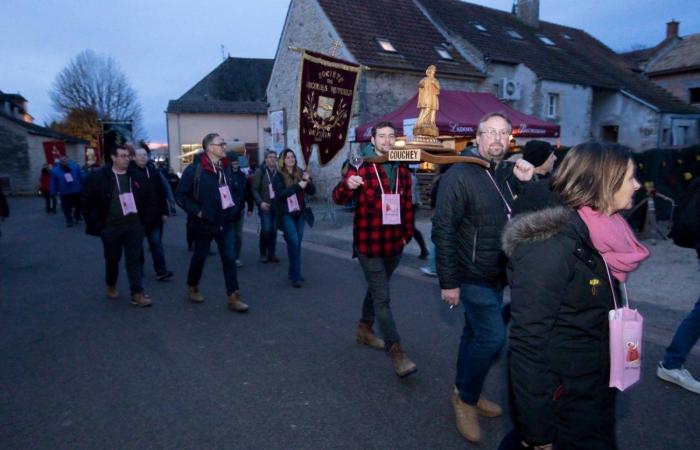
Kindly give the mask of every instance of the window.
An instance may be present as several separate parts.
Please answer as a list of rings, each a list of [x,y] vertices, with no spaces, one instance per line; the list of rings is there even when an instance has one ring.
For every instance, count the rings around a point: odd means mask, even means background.
[[[693,104],[696,103],[700,103],[700,87],[695,87],[697,88],[690,88],[689,91],[689,103]]]
[[[572,41],[573,39],[570,35],[566,33],[562,33],[562,36],[566,39]]]
[[[523,37],[520,33],[515,30],[511,29],[505,29],[506,33],[512,38],[522,40],[523,38]]]
[[[449,60],[453,60],[452,56],[450,54],[446,49],[439,47],[435,47],[435,49],[438,54],[442,59]]]
[[[478,22],[472,22],[472,24],[475,28],[481,32],[487,32],[487,30],[483,25]]]
[[[610,143],[618,143],[618,137],[619,127],[614,125],[607,126],[602,126],[602,141]]]
[[[380,46],[384,51],[388,52],[392,52],[394,53],[398,51],[394,47],[389,40],[380,38],[377,38],[377,41]]]
[[[546,117],[550,118],[554,118],[558,117],[559,113],[559,94],[555,93],[548,93]]]
[[[552,46],[556,46],[556,44],[552,40],[547,37],[543,35],[539,35],[537,36],[540,40],[540,41],[547,45]]]

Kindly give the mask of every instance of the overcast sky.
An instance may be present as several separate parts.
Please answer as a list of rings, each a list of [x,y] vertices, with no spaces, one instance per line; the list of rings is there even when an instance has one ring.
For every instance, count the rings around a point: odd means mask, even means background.
[[[118,62],[138,94],[143,108],[144,127],[151,142],[167,142],[164,112],[169,100],[178,98],[222,61],[221,45],[225,46],[225,53],[239,57],[273,58],[290,0],[123,0],[119,1],[57,0],[0,0],[0,30],[4,31],[0,44],[0,90],[6,93],[21,93],[29,102],[29,110],[38,125],[49,122],[54,116],[48,96],[54,78],[70,59],[86,48],[111,56]],[[635,46],[653,46],[665,37],[665,23],[673,18],[680,21],[680,35],[700,33],[700,9],[698,0],[541,0],[540,19],[585,30],[614,50],[628,50]],[[513,0],[474,0],[475,3],[510,11]]]

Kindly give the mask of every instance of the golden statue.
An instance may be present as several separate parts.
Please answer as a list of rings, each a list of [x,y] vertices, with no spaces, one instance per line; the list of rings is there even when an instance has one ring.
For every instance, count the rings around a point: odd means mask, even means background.
[[[417,105],[420,110],[419,116],[413,130],[413,136],[424,136],[437,137],[439,134],[436,124],[436,116],[439,106],[440,83],[435,77],[436,69],[435,65],[430,65],[426,70],[426,75],[419,83],[418,103]]]

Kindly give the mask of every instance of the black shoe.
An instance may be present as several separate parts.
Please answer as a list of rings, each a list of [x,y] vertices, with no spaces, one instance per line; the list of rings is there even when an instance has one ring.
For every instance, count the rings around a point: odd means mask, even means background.
[[[268,262],[277,263],[281,262],[280,261],[277,257],[273,255],[273,256],[268,257]]]
[[[418,257],[418,258],[422,260],[426,260],[429,254],[427,251],[422,251]]]
[[[165,281],[173,276],[173,272],[171,271],[166,271],[162,273],[157,275],[156,279],[159,281]]]

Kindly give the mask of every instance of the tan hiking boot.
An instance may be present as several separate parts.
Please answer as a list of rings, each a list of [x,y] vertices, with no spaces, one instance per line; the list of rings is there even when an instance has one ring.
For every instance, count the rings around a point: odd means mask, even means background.
[[[471,442],[477,442],[480,440],[481,434],[478,418],[478,414],[477,407],[472,405],[467,404],[461,400],[458,394],[453,393],[452,398],[452,402],[455,414],[456,424],[459,432],[465,439]]]
[[[497,404],[493,402],[482,397],[480,397],[476,405],[477,411],[480,415],[491,418],[498,417],[502,415],[502,408]]]
[[[196,303],[200,303],[204,302],[204,298],[199,291],[197,286],[188,286],[188,298],[191,302]]]
[[[376,336],[373,332],[372,325],[367,323],[359,322],[357,330],[356,338],[356,342],[359,344],[366,345],[372,348],[379,349],[384,349],[385,345],[384,341]]]
[[[115,299],[119,297],[119,293],[115,286],[107,286],[106,289],[106,294],[107,298],[111,299]]]
[[[398,377],[404,377],[409,375],[417,371],[417,367],[406,355],[403,351],[399,343],[395,341],[389,349],[389,355],[392,361],[393,366],[396,373]]]
[[[143,307],[147,307],[152,305],[152,302],[148,296],[141,292],[142,293],[137,293],[132,295],[131,300],[131,304],[136,306]]]
[[[228,308],[236,312],[240,313],[244,313],[248,311],[248,305],[241,300],[240,292],[236,291],[228,296]]]

